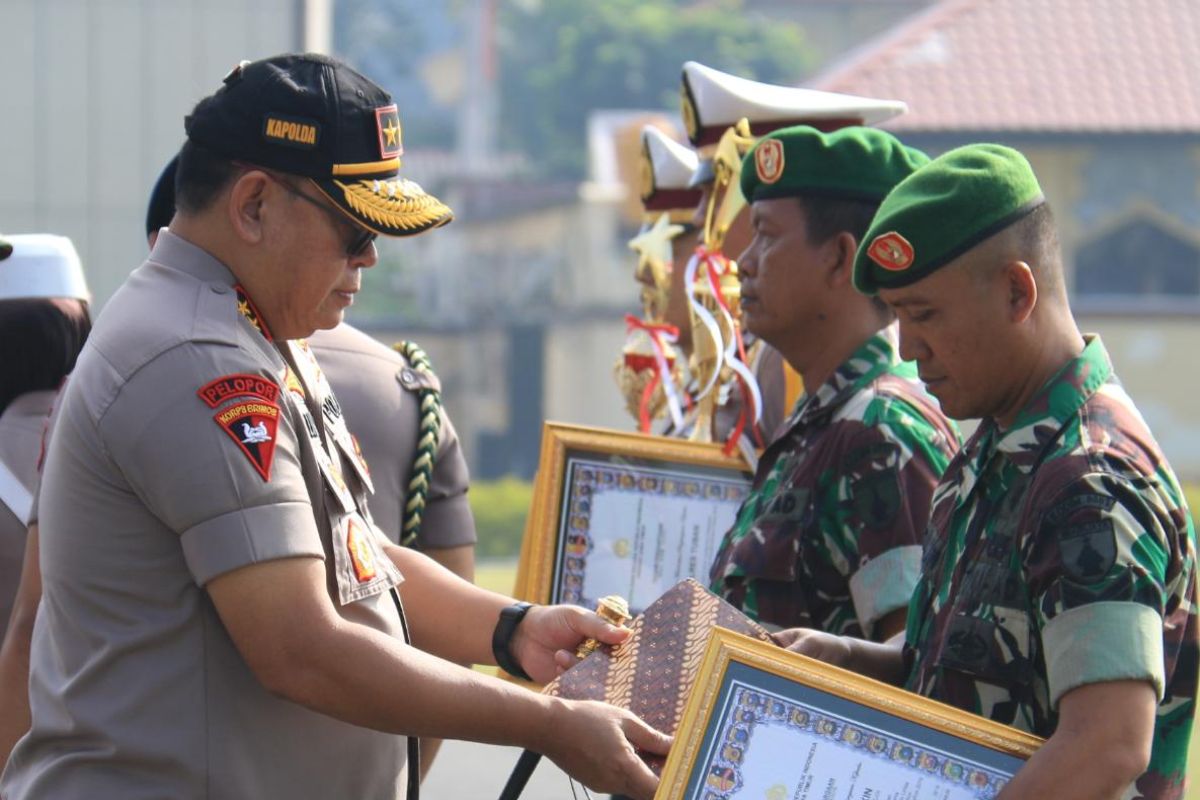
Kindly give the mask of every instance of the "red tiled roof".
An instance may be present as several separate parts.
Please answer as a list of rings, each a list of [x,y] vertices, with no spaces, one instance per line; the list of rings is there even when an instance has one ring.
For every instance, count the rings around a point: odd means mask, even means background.
[[[1200,3],[1196,0],[945,0],[856,51],[811,82],[814,89],[900,99],[909,103],[909,113],[887,124],[889,129],[913,131],[1133,132],[1176,133],[1200,131]]]

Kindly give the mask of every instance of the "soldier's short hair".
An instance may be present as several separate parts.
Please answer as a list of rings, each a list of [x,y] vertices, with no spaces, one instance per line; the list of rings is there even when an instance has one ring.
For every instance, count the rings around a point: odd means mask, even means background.
[[[836,198],[816,195],[800,194],[797,198],[805,217],[807,234],[809,242],[815,244],[823,243],[843,232],[849,233],[855,237],[856,242],[861,242],[879,206],[879,202],[858,199]]]

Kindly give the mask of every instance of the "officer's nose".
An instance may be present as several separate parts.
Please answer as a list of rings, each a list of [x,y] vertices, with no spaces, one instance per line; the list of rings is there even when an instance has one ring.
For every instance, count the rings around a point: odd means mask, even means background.
[[[737,258],[738,270],[739,277],[752,277],[756,275],[757,271],[757,261],[755,241],[757,237],[756,236]]]
[[[377,246],[375,241],[371,241],[367,247],[359,254],[353,257],[351,261],[352,266],[362,268],[369,268],[375,266],[378,261],[378,255]]]
[[[930,353],[927,343],[918,334],[913,331],[913,326],[900,318],[899,323],[899,353],[902,360],[920,362],[928,360]]]

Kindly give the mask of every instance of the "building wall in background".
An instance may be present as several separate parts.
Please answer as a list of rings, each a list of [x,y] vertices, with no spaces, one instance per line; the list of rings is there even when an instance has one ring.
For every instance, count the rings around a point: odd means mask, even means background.
[[[226,73],[239,61],[297,49],[328,50],[329,0],[4,0],[0,5],[0,154],[0,230],[8,232],[51,232],[70,236],[79,250],[97,303],[101,305],[145,256],[144,217],[149,190],[161,169],[184,140],[183,118],[197,100],[215,90]]]

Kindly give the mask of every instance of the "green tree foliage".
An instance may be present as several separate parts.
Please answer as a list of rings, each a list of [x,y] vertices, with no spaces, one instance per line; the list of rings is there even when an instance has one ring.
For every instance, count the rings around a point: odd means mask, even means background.
[[[526,520],[532,498],[532,483],[510,476],[495,480],[472,480],[468,497],[475,520],[478,537],[477,556],[483,558],[514,557],[519,555]]]
[[[539,171],[566,179],[583,177],[586,163],[585,133],[587,113],[597,109],[658,109],[678,113],[681,64],[690,59],[751,79],[795,84],[810,62],[799,26],[744,14],[741,0],[712,0],[702,3],[667,0],[510,0],[501,5],[501,145],[525,152]]]

